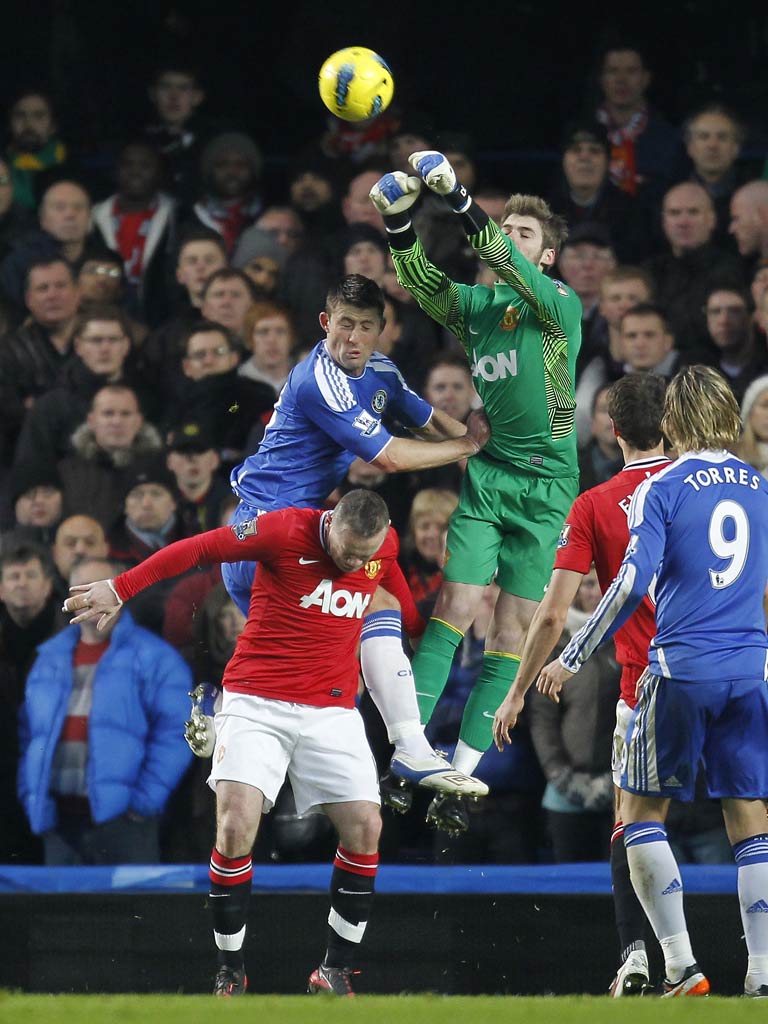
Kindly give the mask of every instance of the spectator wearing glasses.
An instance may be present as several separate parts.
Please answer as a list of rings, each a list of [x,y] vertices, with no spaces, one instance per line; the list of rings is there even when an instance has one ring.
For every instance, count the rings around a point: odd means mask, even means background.
[[[55,386],[37,401],[26,417],[16,449],[15,462],[24,462],[39,459],[53,463],[72,451],[71,437],[75,429],[85,419],[95,393],[106,384],[123,382],[140,391],[140,382],[127,365],[131,349],[130,322],[119,308],[111,306],[94,306],[77,318],[73,334],[73,354],[62,367]]]
[[[171,425],[197,421],[211,436],[224,466],[230,468],[249,453],[244,450],[249,431],[264,413],[272,409],[276,396],[273,387],[238,375],[237,370],[240,360],[234,337],[226,327],[211,321],[201,320],[190,329],[181,363],[183,377],[178,398],[169,413],[168,420]]]

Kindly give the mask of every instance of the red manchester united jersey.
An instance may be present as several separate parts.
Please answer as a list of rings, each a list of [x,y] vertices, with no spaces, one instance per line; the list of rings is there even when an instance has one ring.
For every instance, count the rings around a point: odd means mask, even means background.
[[[631,463],[607,481],[581,494],[573,504],[559,538],[554,567],[587,574],[594,561],[601,590],[604,594],[615,577],[623,560],[629,539],[627,519],[631,497],[640,483],[669,464],[666,457],[655,457]],[[617,661],[628,669],[642,670],[648,665],[648,646],[656,631],[655,610],[647,596],[631,617],[614,636]],[[639,672],[624,671],[621,682],[621,696],[632,707],[636,702],[634,688]]]
[[[224,527],[172,544],[114,580],[119,596],[126,600],[145,587],[203,562],[253,560],[258,562],[247,620],[224,674],[224,689],[286,701],[321,706],[353,707],[358,683],[357,649],[363,618],[379,583],[400,600],[406,627],[413,634],[419,618],[396,560],[400,543],[392,527],[377,554],[357,572],[345,573],[336,566],[325,548],[325,524],[328,511],[288,508],[228,527]]]

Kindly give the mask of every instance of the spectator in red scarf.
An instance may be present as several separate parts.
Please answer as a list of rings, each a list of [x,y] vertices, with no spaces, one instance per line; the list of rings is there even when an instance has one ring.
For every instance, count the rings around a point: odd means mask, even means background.
[[[117,192],[93,207],[93,219],[107,246],[119,253],[122,258],[127,287],[127,304],[130,311],[151,326],[158,326],[169,314],[166,272],[175,233],[175,201],[160,190],[162,164],[158,153],[147,142],[129,142],[120,150],[115,169]]]
[[[242,232],[254,222],[262,207],[259,184],[263,163],[262,154],[255,142],[246,133],[226,132],[216,136],[206,145],[201,158],[201,172],[204,194],[194,206],[192,221],[213,229],[221,235],[230,257]]]
[[[683,154],[679,132],[649,105],[646,96],[652,77],[643,53],[633,44],[626,41],[616,41],[604,49],[598,75],[603,98],[596,111],[597,118],[607,129],[611,146],[611,180],[627,192],[651,203],[658,199],[668,184],[676,178],[675,170],[680,168]]]

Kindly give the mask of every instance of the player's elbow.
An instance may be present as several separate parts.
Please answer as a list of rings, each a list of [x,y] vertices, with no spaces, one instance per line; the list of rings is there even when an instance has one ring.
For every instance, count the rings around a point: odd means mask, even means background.
[[[381,470],[390,473],[401,471],[407,467],[401,464],[402,460],[398,459],[398,450],[395,443],[390,442],[376,457],[370,464]]]
[[[542,606],[539,610],[537,627],[544,631],[550,632],[559,636],[563,629],[567,615],[567,609],[555,608],[545,608]]]

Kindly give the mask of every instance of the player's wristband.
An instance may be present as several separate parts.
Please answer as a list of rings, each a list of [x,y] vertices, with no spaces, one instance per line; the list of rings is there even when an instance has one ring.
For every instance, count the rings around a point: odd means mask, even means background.
[[[483,209],[477,205],[474,201],[470,200],[470,206],[460,214],[463,229],[468,236],[479,234],[487,225],[490,219]]]
[[[387,230],[387,240],[390,248],[399,251],[407,251],[415,244],[417,237],[407,213],[403,213],[395,216],[407,218],[407,223],[399,227],[395,227],[391,228],[388,222],[395,218],[391,217],[385,217],[385,226]]]
[[[384,224],[388,233],[399,233],[407,229],[411,224],[411,208],[394,213],[387,213],[383,214]]]
[[[463,214],[471,206],[473,201],[467,190],[464,186],[457,182],[456,187],[449,193],[443,197],[456,213]]]

